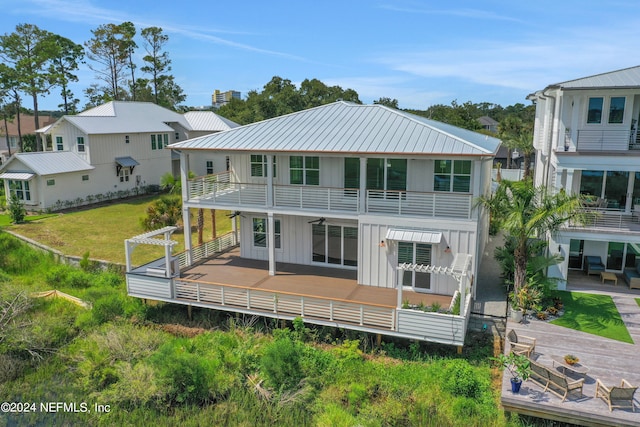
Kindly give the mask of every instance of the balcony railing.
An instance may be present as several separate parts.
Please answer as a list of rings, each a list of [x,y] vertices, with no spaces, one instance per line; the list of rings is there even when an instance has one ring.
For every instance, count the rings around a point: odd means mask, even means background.
[[[574,229],[580,229],[594,231],[612,231],[636,233],[640,233],[640,225],[637,215],[622,211],[593,208],[586,208],[581,211],[585,222],[580,223],[572,222],[567,225],[567,228]]]
[[[615,130],[605,129],[601,130],[577,130],[576,151],[625,151],[636,147],[635,142],[632,137],[631,131],[627,130]],[[570,146],[571,141],[565,139],[565,148]]]
[[[472,209],[472,194],[467,194],[382,190],[367,190],[364,211],[360,210],[362,196],[358,189],[322,187],[315,186],[274,185],[273,208],[334,212],[388,214],[427,217],[440,217],[470,219]],[[194,178],[188,182],[189,200],[199,200],[203,205],[208,203],[232,207],[251,206],[267,207],[267,184],[259,184],[231,182],[229,173]]]

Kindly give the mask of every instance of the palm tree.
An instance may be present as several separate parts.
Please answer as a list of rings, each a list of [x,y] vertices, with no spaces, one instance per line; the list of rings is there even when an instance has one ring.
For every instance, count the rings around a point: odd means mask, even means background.
[[[546,238],[547,234],[555,232],[563,225],[569,221],[584,222],[584,217],[580,210],[581,200],[579,196],[569,196],[562,190],[554,194],[548,193],[544,187],[535,187],[530,179],[519,181],[511,181],[503,179],[492,196],[478,198],[476,203],[489,209],[498,229],[504,230],[507,238],[513,239],[514,249],[513,255],[514,271],[513,284],[516,295],[526,285],[528,264],[535,244],[534,238]]]
[[[170,194],[179,194],[181,191],[181,187],[182,183],[180,179],[176,179],[169,171],[161,177],[161,188],[169,191]],[[198,209],[197,224],[198,236],[198,240],[197,244],[199,245],[203,244],[204,215],[204,211],[202,207]],[[188,178],[190,179],[195,177],[195,174],[189,170]],[[215,223],[214,225],[214,234],[215,232]]]

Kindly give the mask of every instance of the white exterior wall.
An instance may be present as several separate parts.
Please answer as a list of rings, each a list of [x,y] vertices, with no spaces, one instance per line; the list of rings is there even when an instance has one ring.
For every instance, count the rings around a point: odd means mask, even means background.
[[[75,153],[88,163],[91,163],[91,154],[88,135],[86,134],[76,127],[65,121],[55,128],[55,133],[51,133],[52,141],[52,147],[53,151],[57,151],[56,136],[62,136],[63,140],[63,151],[70,151]],[[85,152],[79,152],[77,148],[77,137],[83,137],[85,144]]]

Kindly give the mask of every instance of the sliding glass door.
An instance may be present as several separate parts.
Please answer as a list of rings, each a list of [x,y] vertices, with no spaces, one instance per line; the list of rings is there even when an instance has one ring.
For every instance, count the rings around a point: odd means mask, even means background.
[[[312,224],[312,262],[353,267],[357,266],[357,249],[358,231],[356,227],[351,227],[338,225]]]

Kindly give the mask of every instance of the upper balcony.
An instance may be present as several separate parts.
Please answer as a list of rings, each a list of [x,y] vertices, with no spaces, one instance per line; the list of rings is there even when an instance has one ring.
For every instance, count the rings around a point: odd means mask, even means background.
[[[564,151],[578,151],[582,152],[589,151],[617,151],[640,150],[640,135],[637,131],[627,130],[603,129],[596,130],[588,129],[580,129],[573,135],[568,129],[565,133],[564,144]]]
[[[363,196],[359,189],[273,184],[273,197],[269,197],[268,186],[264,184],[232,182],[229,172],[219,174],[198,177],[188,181],[188,201],[205,207],[210,206],[228,207],[229,209],[248,208],[256,208],[286,211],[333,212],[343,215],[376,214],[398,215],[437,218],[471,219],[472,209],[472,195],[464,193],[451,193],[381,190],[367,190]]]

